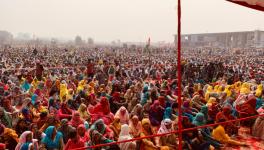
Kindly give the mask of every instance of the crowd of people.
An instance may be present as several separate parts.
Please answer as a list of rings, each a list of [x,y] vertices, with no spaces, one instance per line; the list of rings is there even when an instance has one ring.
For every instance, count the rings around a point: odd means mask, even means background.
[[[139,49],[119,48],[111,48],[107,47],[87,49],[47,48],[31,48],[27,47],[13,48],[0,49],[1,60],[0,74],[0,149],[19,150],[67,150],[126,140],[157,134],[169,133],[178,129],[178,107],[182,108],[182,125],[184,129],[191,128],[208,124],[219,123],[231,120],[260,114],[264,114],[263,94],[264,78],[264,55],[257,54],[252,51],[243,51],[236,54],[222,50],[217,51],[192,49],[184,50],[182,64],[182,93],[178,96],[177,75],[177,62],[175,54],[169,53],[145,53]],[[234,139],[242,126],[250,129],[252,136],[264,140],[264,115],[257,118],[224,124],[183,132],[183,149],[190,150],[200,150],[223,149],[224,145],[247,146],[247,144]],[[128,150],[178,150],[178,134],[172,133],[164,136],[147,138],[140,140],[94,148],[85,149]],[[177,100],[180,95],[183,103],[180,107]]]

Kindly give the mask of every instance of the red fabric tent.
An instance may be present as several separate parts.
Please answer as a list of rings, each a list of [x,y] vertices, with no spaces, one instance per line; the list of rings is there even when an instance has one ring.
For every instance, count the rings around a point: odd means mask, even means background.
[[[226,0],[230,2],[231,2],[247,7],[261,11],[264,11],[264,0]]]

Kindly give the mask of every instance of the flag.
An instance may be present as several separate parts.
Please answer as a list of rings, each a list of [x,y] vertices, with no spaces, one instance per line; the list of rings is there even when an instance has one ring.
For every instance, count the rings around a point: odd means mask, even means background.
[[[264,0],[226,0],[230,2],[231,2],[247,7],[261,11],[264,11]]]

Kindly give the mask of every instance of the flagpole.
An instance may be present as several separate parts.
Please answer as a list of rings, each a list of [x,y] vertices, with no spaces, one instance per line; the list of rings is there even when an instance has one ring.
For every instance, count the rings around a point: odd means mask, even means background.
[[[178,51],[177,49],[178,54],[177,59],[177,65],[178,81],[178,111],[179,111],[178,115],[179,119],[178,120],[179,136],[179,145],[178,149],[181,150],[182,150],[182,112],[181,105],[182,107],[181,92],[181,0],[178,0],[178,13],[177,17],[178,21],[178,29],[177,38],[178,36],[177,45],[178,45],[177,47]]]

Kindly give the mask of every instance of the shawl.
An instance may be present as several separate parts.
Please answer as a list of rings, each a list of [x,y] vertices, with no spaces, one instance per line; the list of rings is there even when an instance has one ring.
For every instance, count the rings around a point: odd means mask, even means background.
[[[11,128],[12,126],[12,122],[10,121],[12,121],[9,115],[5,112],[4,108],[0,107],[0,112],[1,110],[3,112],[3,116],[1,118],[1,123],[7,127],[7,128]]]
[[[45,144],[46,145],[48,149],[58,149],[60,146],[60,140],[62,137],[62,133],[57,131],[55,137],[53,141],[52,136],[52,135],[55,129],[55,127],[54,126],[50,126],[46,129],[45,134],[47,135],[43,138],[41,142]]]
[[[121,126],[121,129],[120,134],[118,140],[119,141],[129,140],[133,138],[131,136],[129,133],[129,126],[126,124],[125,124]],[[119,146],[121,150],[127,150],[132,148],[130,147],[136,147],[136,142],[134,141],[132,142],[121,143],[117,146]]]
[[[209,119],[208,116],[209,118],[208,113],[208,107],[205,105],[204,104],[201,108],[200,112],[204,114],[205,121],[207,121]]]
[[[78,110],[79,114],[80,112],[80,117],[85,120],[90,119],[90,116],[87,110],[87,106],[86,105],[82,103],[79,107]]]
[[[81,119],[80,114],[79,112],[74,112],[72,116],[72,118],[70,122],[68,123],[71,125],[76,128],[81,124],[84,124],[84,121]]]
[[[118,117],[120,119],[120,123],[123,124],[128,124],[129,120],[129,114],[127,110],[123,105],[121,108],[120,106],[120,109],[116,112],[115,117]]]
[[[135,137],[139,136],[140,133],[142,129],[141,123],[138,118],[137,116],[133,116],[129,123],[130,130],[131,134]],[[135,124],[136,121],[136,126]]]
[[[97,104],[93,109],[91,113],[93,113],[97,114],[101,112],[105,115],[108,115],[110,112],[110,105],[108,99],[106,97],[102,97],[100,101],[101,102]]]
[[[82,124],[78,126],[77,130],[78,134],[83,142],[85,142],[89,141],[89,136],[87,131],[86,133],[86,129],[84,125]],[[84,135],[80,135],[80,132],[84,132]]]
[[[105,125],[103,120],[102,119],[98,119],[100,120],[95,121],[93,125],[91,126],[91,130],[96,130],[103,135],[105,134],[106,129],[106,125]],[[102,127],[102,128],[100,131],[98,128],[99,125],[103,126]]]
[[[201,126],[206,124],[205,118],[203,113],[197,113],[193,121],[193,124],[197,126]]]
[[[32,144],[33,141],[36,141],[33,143],[36,144],[37,144],[37,140],[35,139],[33,139],[32,143],[31,141],[30,143],[26,141],[28,139],[26,139],[28,134],[32,134],[33,137],[33,133],[30,131],[26,131],[22,133],[19,139],[19,142],[16,147],[15,150],[28,150]],[[36,149],[38,148],[37,146]]]
[[[163,118],[166,119],[172,119],[172,108],[171,107],[167,107],[165,110]]]
[[[172,125],[172,123],[171,119],[167,118],[168,119],[164,119],[161,123],[161,126],[158,131],[158,134],[169,133],[173,131],[172,126],[169,130],[166,126],[168,125]]]

